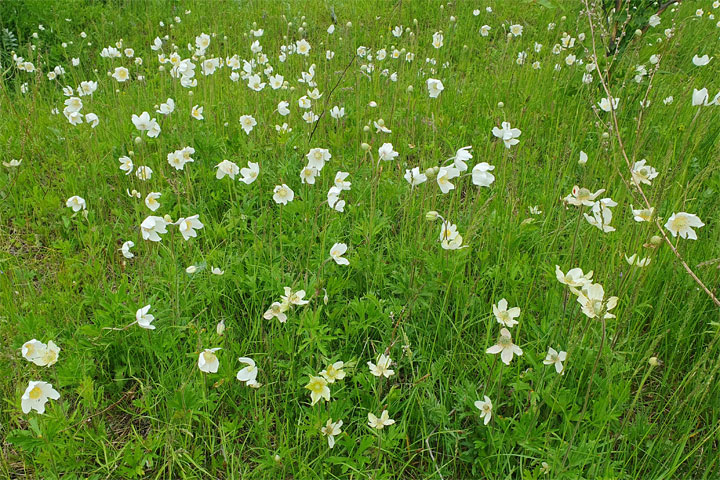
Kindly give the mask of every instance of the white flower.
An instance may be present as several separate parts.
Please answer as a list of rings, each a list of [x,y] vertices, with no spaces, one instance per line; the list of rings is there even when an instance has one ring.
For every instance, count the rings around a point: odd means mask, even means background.
[[[523,26],[518,24],[512,24],[514,25],[510,25],[509,29],[511,34],[516,37],[522,35],[523,30]]]
[[[417,186],[427,181],[427,176],[423,173],[420,172],[419,167],[415,167],[411,170],[406,170],[404,177],[412,187]]]
[[[497,321],[501,324],[507,327],[512,327],[520,322],[514,319],[520,315],[521,311],[520,307],[513,307],[508,310],[508,304],[507,300],[503,298],[499,301],[497,305],[493,304],[492,309]]]
[[[380,430],[387,426],[394,424],[395,420],[389,418],[388,410],[383,410],[380,417],[375,416],[373,413],[368,413],[368,425],[372,428]]]
[[[217,170],[216,175],[216,179],[222,179],[227,175],[234,181],[235,177],[240,171],[239,167],[233,162],[226,159],[216,165]]]
[[[236,376],[237,380],[244,382],[248,386],[258,388],[260,385],[256,380],[258,372],[255,362],[250,358],[246,357],[239,357],[239,361],[247,366],[238,371]]]
[[[489,35],[491,28],[489,25],[484,25],[480,27],[480,32],[481,36],[486,37]]]
[[[472,172],[472,183],[478,186],[484,187],[488,187],[495,181],[495,177],[490,171],[494,170],[495,166],[490,165],[486,162],[481,162],[473,167]]]
[[[66,207],[71,208],[75,212],[86,209],[86,204],[85,200],[81,197],[76,195],[69,198],[66,202]]]
[[[335,243],[330,250],[330,257],[339,265],[349,265],[349,260],[341,256],[346,253],[348,248],[345,243]]]
[[[240,173],[242,176],[241,181],[248,185],[254,182],[257,178],[259,174],[259,164],[252,162],[248,162],[248,167],[240,169]]]
[[[160,204],[157,200],[161,197],[161,193],[157,192],[149,192],[145,199],[145,203],[148,208],[153,212],[157,210],[160,206]]]
[[[674,237],[680,236],[682,238],[696,240],[697,236],[692,227],[698,228],[703,227],[705,224],[701,221],[697,215],[684,212],[679,212],[677,213],[673,213],[664,226],[669,230]]]
[[[379,159],[381,160],[388,161],[392,160],[399,155],[398,152],[394,151],[392,143],[384,143],[378,150]]]
[[[633,217],[636,222],[648,222],[652,219],[654,212],[654,207],[650,207],[649,209],[634,209],[631,204],[631,210],[633,214]]]
[[[310,166],[306,166],[301,170],[300,174],[301,182],[311,185],[315,184],[315,177],[317,176],[318,172],[316,168]]]
[[[36,410],[39,414],[43,414],[45,411],[45,405],[49,399],[56,400],[60,398],[60,394],[54,389],[53,389],[51,384],[43,381],[30,381],[29,384],[21,398],[21,406],[23,413],[27,414],[32,410]]]
[[[285,184],[274,186],[273,195],[273,199],[277,204],[281,204],[286,205],[294,199],[294,193],[292,189]]]
[[[369,361],[366,363],[369,367],[372,374],[377,377],[383,377],[388,378],[394,374],[394,370],[390,369],[392,361],[390,357],[385,355],[386,354],[381,354],[377,360],[377,365]]]
[[[614,296],[609,297],[606,302],[604,299],[604,290],[602,285],[590,283],[585,285],[579,290],[574,289],[573,291],[577,296],[577,300],[581,305],[582,312],[589,318],[598,318],[602,312],[605,312],[603,318],[607,319],[616,317],[608,311],[617,306],[618,297]]]
[[[454,167],[440,167],[437,175],[436,180],[443,194],[447,194],[451,190],[455,189],[455,186],[449,181],[457,177],[461,174],[458,169]]]
[[[602,98],[598,104],[601,109],[606,112],[609,112],[613,110],[617,110],[617,109],[619,102],[619,98],[613,98],[611,103],[608,98],[604,97],[605,98]]]
[[[702,56],[695,55],[692,59],[692,63],[696,66],[704,66],[708,64],[714,57],[710,57],[706,54],[701,57]]]
[[[146,329],[154,330],[156,327],[150,323],[156,318],[153,315],[148,313],[152,305],[146,305],[136,311],[136,321],[139,327]]]
[[[542,364],[549,365],[554,365],[557,373],[563,375],[564,373],[564,367],[562,362],[566,360],[567,354],[565,351],[558,352],[550,346],[547,355]]]
[[[308,166],[312,167],[320,171],[322,170],[326,162],[329,161],[332,156],[328,149],[318,148],[311,148],[306,157],[308,160]]]
[[[327,421],[325,426],[321,428],[321,433],[327,436],[329,448],[333,448],[335,444],[335,440],[334,437],[342,433],[341,428],[343,424],[343,420],[339,420],[333,423],[331,417]]]
[[[158,110],[155,112],[163,115],[167,115],[172,114],[175,108],[175,103],[173,99],[172,98],[168,98],[166,102],[160,105]]]
[[[156,216],[148,216],[141,224],[141,233],[143,239],[158,242],[162,240],[159,234],[163,234],[167,233],[167,228],[166,230],[167,223],[162,217]]]
[[[122,246],[120,250],[123,256],[127,259],[133,258],[135,255],[129,250],[136,245],[134,243],[133,241],[127,241],[122,244]]]
[[[441,80],[430,78],[426,82],[427,87],[430,98],[437,98],[444,89],[444,86]]]
[[[291,111],[287,108],[290,104],[286,101],[282,101],[278,103],[277,110],[280,115],[284,116],[288,115]]]
[[[241,115],[240,120],[241,126],[245,133],[249,135],[249,134],[257,124],[257,121],[252,116],[248,115]]]
[[[636,184],[645,183],[643,184],[651,185],[651,180],[658,176],[658,172],[651,166],[646,164],[646,160],[642,159],[641,161],[638,161],[633,164],[631,173],[633,182]]]
[[[502,328],[496,345],[489,347],[485,352],[489,354],[501,354],[501,360],[507,365],[509,365],[514,355],[522,356],[523,352],[522,349],[513,343],[510,332],[506,328]]]
[[[224,270],[223,270],[218,267],[212,266],[211,269],[211,273],[219,276],[224,274],[225,273]]]
[[[501,127],[503,128],[493,127],[492,132],[495,137],[502,139],[507,149],[519,143],[518,137],[523,133],[518,128],[511,128],[510,122],[502,122]]]
[[[129,72],[127,68],[123,67],[116,67],[112,76],[114,78],[119,82],[124,82],[128,80],[129,78]]]
[[[330,111],[330,115],[332,118],[339,119],[345,116],[345,111],[344,107],[342,107],[334,106]]]
[[[136,177],[141,180],[144,181],[151,180],[153,171],[150,167],[146,166],[139,166],[136,170]]]
[[[591,280],[593,275],[593,271],[591,271],[586,274],[579,268],[570,269],[567,274],[563,273],[558,265],[555,265],[555,271],[557,280],[561,283],[567,285],[572,288],[578,287],[582,287],[591,283]]]
[[[198,362],[198,367],[200,371],[207,373],[217,373],[219,366],[219,361],[215,353],[217,351],[221,349],[220,347],[215,347],[217,348],[206,349],[202,351],[199,355]]]
[[[492,403],[490,398],[486,394],[483,401],[479,400],[474,402],[474,406],[480,410],[480,418],[484,418],[484,425],[486,425],[490,422],[492,415]]]
[[[199,220],[199,215],[198,214],[185,218],[181,218],[176,222],[183,237],[186,241],[193,237],[197,237],[197,233],[196,230],[204,228],[204,224]]]
[[[196,105],[194,105],[191,110],[191,117],[197,120],[202,120],[204,119],[203,112],[204,107]]]

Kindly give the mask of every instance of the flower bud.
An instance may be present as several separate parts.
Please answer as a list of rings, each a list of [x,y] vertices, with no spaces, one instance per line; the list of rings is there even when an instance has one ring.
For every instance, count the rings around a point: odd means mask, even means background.
[[[367,125],[366,125],[363,127],[363,131],[367,133],[368,132],[370,132],[370,127]]]
[[[217,324],[216,329],[216,331],[219,336],[222,336],[225,330],[225,327],[224,320],[222,320]]]
[[[364,142],[360,144],[362,145],[360,146],[363,151],[369,151],[370,147],[370,145]]]
[[[649,363],[651,367],[655,367],[659,365],[659,361],[657,357],[653,356],[654,357],[650,357],[648,363]]]
[[[428,211],[425,216],[427,221],[434,221],[438,219],[439,217],[439,213],[436,211]]]
[[[651,237],[650,241],[652,245],[659,246],[662,242],[662,238],[659,236],[655,235]]]

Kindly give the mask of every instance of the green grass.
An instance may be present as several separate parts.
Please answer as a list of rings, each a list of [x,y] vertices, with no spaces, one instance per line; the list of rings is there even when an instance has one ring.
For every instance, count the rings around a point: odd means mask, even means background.
[[[683,269],[668,245],[648,248],[656,226],[633,221],[629,205],[641,206],[606,113],[591,109],[604,95],[598,80],[582,84],[583,66],[565,66],[568,52],[589,63],[590,27],[577,2],[490,2],[494,13],[465,2],[363,0],[332,2],[1,2],[0,25],[18,34],[18,52],[40,70],[31,75],[3,62],[0,84],[0,160],[23,159],[19,168],[0,168],[0,396],[1,475],[10,478],[567,478],[718,478],[720,431],[718,308]],[[694,54],[720,57],[712,2],[698,0],[664,12],[661,25],[630,41],[614,66],[610,87],[621,100],[617,120],[629,154],[646,159],[660,174],[644,191],[663,221],[678,210],[697,214],[704,223],[696,240],[677,240],[678,250],[705,284],[718,295],[720,244],[720,126],[717,106],[691,107],[693,88],[717,92],[718,57],[702,68],[691,64]],[[198,86],[188,90],[159,67],[151,40],[167,33],[184,59],[197,34],[214,34],[206,56],[251,58],[253,21],[266,32],[259,39],[272,67],[288,81],[291,89],[251,91],[243,81],[232,83],[227,66],[206,77],[196,68]],[[487,189],[473,185],[468,174],[454,180],[456,189],[443,196],[434,178],[412,189],[403,178],[406,168],[437,166],[463,146],[473,145],[470,169],[482,160],[494,165],[495,182]],[[620,301],[605,325],[584,315],[574,295],[555,279],[555,264],[565,271],[579,266]],[[141,239],[139,225],[151,212],[125,189],[162,192],[158,214],[178,218],[198,214],[205,227],[189,242],[171,225],[159,244]],[[496,342],[500,328],[491,308],[502,298],[523,310],[511,335],[525,353],[506,366],[484,351]],[[576,184],[616,200],[611,233],[604,233],[584,220],[582,209],[561,202]],[[71,126],[62,114],[64,87],[86,80],[97,80],[98,89],[81,110],[99,115],[99,127]],[[326,113],[315,127],[303,121],[297,101],[307,88],[296,80],[314,62],[321,99],[313,102],[313,112],[344,105],[346,116],[338,122]],[[346,378],[330,385],[332,400],[311,406],[307,380],[334,361],[345,361]],[[21,397],[31,379],[49,381],[62,397],[48,402],[45,414],[22,414]],[[130,116],[155,109],[170,96],[177,102],[174,114],[161,118],[162,134],[152,139],[135,129]],[[57,343],[62,350],[55,366],[39,367],[22,358],[21,345],[32,338]],[[250,185],[214,177],[221,160],[260,162],[260,178]],[[306,290],[310,304],[289,310],[286,324],[262,315],[287,287]],[[333,155],[314,185],[302,185],[298,174],[312,147],[328,148]],[[468,248],[448,252],[439,245],[440,224],[424,218],[433,209],[456,225]],[[637,118],[649,82],[634,83],[635,67],[656,54],[663,56],[639,128]],[[367,76],[356,48],[415,52],[414,62],[386,58]],[[325,199],[337,171],[350,172],[344,214],[331,210]],[[243,355],[258,362],[260,389],[249,388],[235,379]],[[396,375],[383,380],[371,375],[366,364],[388,348]],[[119,170],[118,158],[131,152],[135,165],[149,165],[155,173],[147,183]],[[122,39],[144,62],[100,58],[100,50]],[[309,56],[278,61],[280,46],[304,37],[313,45]],[[523,131],[518,145],[508,149],[490,131],[505,120]],[[197,368],[198,353],[219,346],[220,371],[208,375]],[[194,161],[178,172],[167,164],[166,154],[186,146],[195,148]],[[568,352],[564,376],[542,363],[549,347]],[[156,331],[132,326],[136,309],[151,303]],[[378,432],[369,429],[366,415],[387,409],[395,424]],[[329,418],[345,422],[332,450],[319,430]],[[282,207],[271,200],[273,187],[284,182],[296,192],[294,201]],[[587,37],[559,55],[550,52],[564,32]],[[348,267],[327,260],[331,245],[346,242]],[[472,403],[489,395],[494,415],[487,426]],[[400,156],[377,166],[377,148],[390,141]],[[132,80],[121,85],[105,73],[122,64],[130,69]],[[64,206],[73,194],[87,200],[87,217]],[[446,90],[429,99],[425,79],[440,78]],[[248,113],[259,123],[247,136],[237,120]],[[647,268],[628,266],[624,254],[651,258]],[[118,250],[126,239],[135,241],[134,258],[126,260]],[[502,25],[523,24],[523,36],[508,39]],[[291,115],[282,118],[275,110],[280,100],[290,101]],[[57,82],[45,76],[56,64],[67,70]],[[432,48],[432,34],[444,31],[444,47]],[[190,108],[204,106],[204,121],[191,119]],[[411,28],[399,39],[390,34],[395,24]],[[373,133],[380,117],[393,133]],[[294,130],[283,136],[274,129],[285,121]],[[677,30],[671,40],[662,34],[674,21]],[[514,62],[521,50],[529,54],[524,66]],[[478,34],[483,23],[493,27],[488,38]],[[332,7],[339,23],[329,36]],[[577,163],[581,149],[589,154],[586,166]],[[190,264],[205,267],[191,275],[184,271]],[[223,276],[211,275],[211,265],[226,270]],[[397,72],[397,83],[380,74]]]

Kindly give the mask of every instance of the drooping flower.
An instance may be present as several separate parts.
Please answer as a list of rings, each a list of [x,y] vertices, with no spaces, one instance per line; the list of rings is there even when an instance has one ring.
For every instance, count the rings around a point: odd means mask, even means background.
[[[441,80],[437,79],[429,78],[426,83],[428,89],[428,93],[430,98],[437,98],[441,93],[444,89],[444,86]]]
[[[256,380],[258,372],[255,362],[251,358],[245,357],[239,357],[239,361],[247,366],[238,371],[236,376],[237,380],[245,382],[246,386],[257,388],[261,386]]]
[[[76,195],[69,198],[66,202],[66,207],[71,208],[75,212],[86,209],[86,204],[85,200],[81,197]]]
[[[450,166],[452,167],[440,167],[436,179],[439,187],[443,194],[447,194],[450,190],[454,190],[455,186],[449,181],[457,177],[461,174],[457,168]]]
[[[472,180],[473,184],[483,187],[488,187],[495,181],[495,177],[490,171],[494,170],[495,166],[491,165],[486,162],[481,162],[473,167],[472,172]]]
[[[218,180],[228,176],[234,181],[235,177],[240,171],[239,167],[233,162],[226,159],[219,163],[216,167],[217,168],[216,177]]]
[[[348,248],[345,243],[335,243],[330,250],[330,257],[339,265],[349,265],[349,260],[341,256],[346,253]]]
[[[607,98],[602,98],[598,104],[601,110],[606,111],[604,112],[609,112],[613,110],[617,110],[617,109],[619,102],[619,98],[614,98],[613,97],[612,102]]]
[[[502,328],[496,344],[490,347],[486,350],[486,353],[491,354],[501,354],[501,360],[507,365],[509,365],[514,355],[522,356],[523,352],[522,350],[518,345],[513,344],[510,332],[506,328]]]
[[[157,210],[160,206],[158,200],[161,196],[161,192],[149,192],[145,199],[145,203],[148,208],[153,212]]]
[[[217,373],[219,366],[219,361],[215,353],[217,351],[221,349],[220,347],[215,347],[217,348],[206,349],[202,351],[199,355],[198,362],[198,367],[200,371],[207,373]]]
[[[133,241],[127,241],[122,244],[122,245],[120,250],[123,256],[128,259],[132,258],[135,256],[130,250],[130,248],[134,247],[135,245]]]

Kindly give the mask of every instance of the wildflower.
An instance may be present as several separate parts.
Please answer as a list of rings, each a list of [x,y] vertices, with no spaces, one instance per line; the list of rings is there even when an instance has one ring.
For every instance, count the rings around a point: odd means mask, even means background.
[[[345,111],[344,107],[341,107],[335,106],[330,109],[330,116],[338,120],[343,117],[344,117],[345,113]]]
[[[604,295],[605,293],[602,285],[590,283],[585,285],[579,290],[574,290],[577,296],[577,300],[581,305],[583,313],[590,318],[597,318],[604,312],[603,319],[614,318],[616,317],[608,311],[617,305],[618,298],[614,296],[610,297],[605,302]]]
[[[406,170],[404,177],[412,187],[419,185],[427,181],[427,176],[423,173],[420,172],[419,167],[415,167],[411,170]]]
[[[325,369],[320,372],[320,375],[326,379],[328,383],[332,384],[337,380],[341,380],[346,377],[346,373],[343,369],[345,362],[339,361],[329,365]]]
[[[292,189],[285,184],[274,186],[273,195],[273,199],[277,204],[281,204],[286,205],[294,199],[294,193]]]
[[[128,259],[132,258],[135,256],[130,250],[135,244],[131,241],[128,241],[124,242],[120,250],[123,256]]]
[[[583,205],[587,206],[591,206],[595,203],[595,199],[601,194],[605,192],[605,189],[601,189],[593,193],[585,188],[581,188],[576,185],[573,188],[571,194],[567,196],[563,199],[565,203],[572,205],[579,206]]]
[[[149,192],[145,199],[145,204],[152,212],[156,211],[160,207],[160,203],[156,200],[160,199],[161,193],[157,192]]]
[[[304,387],[310,391],[311,399],[311,405],[315,405],[320,399],[324,399],[326,401],[330,401],[330,390],[328,386],[328,382],[323,377],[319,376],[310,376],[309,383]]]
[[[127,68],[123,67],[115,67],[114,72],[111,76],[121,83],[127,81],[129,78],[129,72]]]
[[[322,170],[326,162],[333,158],[328,149],[320,148],[311,148],[309,152],[305,155],[308,160],[308,166],[312,167],[318,170],[318,172]]]
[[[481,162],[473,167],[472,172],[472,184],[483,187],[489,187],[495,180],[495,176],[489,172],[496,168],[486,162]]]
[[[648,265],[651,261],[651,259],[646,257],[645,258],[641,258],[636,254],[634,254],[630,256],[625,255],[625,258],[628,264],[632,266],[633,265],[640,267],[644,267]]]
[[[289,306],[287,303],[273,302],[267,311],[264,313],[263,318],[269,320],[273,318],[277,318],[281,323],[285,323],[287,320],[287,315],[284,313],[288,310]]]
[[[216,179],[222,179],[227,175],[234,181],[235,177],[240,171],[239,167],[233,162],[225,159],[216,166],[217,170],[216,175]]]
[[[199,355],[198,362],[198,367],[200,371],[207,373],[217,373],[219,366],[219,361],[215,353],[217,351],[221,349],[220,347],[215,347],[217,348],[206,349],[202,351]]]
[[[256,380],[258,372],[255,362],[251,358],[245,357],[239,357],[239,361],[247,366],[238,371],[236,378],[240,381],[245,382],[246,386],[257,388],[261,386]]]
[[[197,120],[202,120],[204,119],[203,112],[204,107],[196,105],[194,105],[191,110],[191,117]]]
[[[602,111],[609,112],[613,110],[617,110],[617,109],[619,102],[619,98],[614,98],[613,97],[612,102],[607,98],[602,98],[598,104]]]
[[[522,131],[516,128],[511,128],[510,122],[502,122],[501,127],[503,128],[494,127],[492,130],[493,135],[498,138],[502,139],[507,149],[519,143],[518,137],[521,135]]]
[[[219,276],[224,274],[225,273],[224,270],[223,270],[218,267],[212,266],[211,268],[211,272],[213,275],[217,275]]]
[[[252,162],[248,162],[248,167],[240,169],[240,173],[242,176],[241,181],[248,185],[254,182],[259,174],[259,164]]]
[[[339,420],[335,422],[332,422],[332,418],[329,418],[327,421],[325,426],[321,428],[321,433],[327,436],[329,448],[333,448],[335,444],[335,440],[334,437],[342,433],[341,428],[343,424],[343,420]]]
[[[159,107],[159,109],[155,112],[164,115],[169,115],[174,112],[175,107],[175,103],[173,99],[172,98],[168,98],[165,103],[162,103]]]
[[[379,159],[381,160],[388,161],[392,160],[399,155],[397,151],[394,151],[392,143],[384,143],[378,150]]]
[[[522,356],[523,352],[522,349],[513,343],[510,332],[506,328],[502,328],[496,345],[489,347],[485,352],[489,354],[501,354],[501,360],[507,365],[509,365],[514,355]]]
[[[346,253],[347,249],[347,245],[344,243],[335,243],[330,250],[330,257],[339,265],[349,265],[349,260],[341,256]]]
[[[248,115],[241,115],[240,120],[241,126],[245,133],[249,135],[249,134],[257,124],[257,121],[252,116]]]
[[[373,428],[378,430],[382,430],[385,426],[389,426],[395,423],[395,420],[389,418],[388,410],[383,410],[380,417],[375,416],[373,413],[368,413],[368,424],[370,428]]]
[[[645,159],[638,161],[633,164],[631,173],[633,182],[636,184],[645,183],[643,184],[651,185],[651,180],[658,176],[658,172],[654,168],[649,165],[646,165],[646,160]]]
[[[153,216],[148,216],[140,225],[141,229],[142,239],[157,242],[161,241],[160,234],[168,233],[166,227],[168,222],[165,221],[163,217]]]
[[[458,177],[460,173],[458,169],[454,167],[440,167],[436,179],[438,184],[443,194],[447,194],[451,190],[455,189],[455,185],[450,182],[451,179]]]
[[[66,202],[66,207],[71,208],[75,212],[86,209],[86,204],[85,200],[81,197],[76,195],[69,198]]]
[[[650,207],[649,209],[634,209],[631,204],[631,210],[633,214],[633,217],[636,222],[650,222],[653,216],[654,212],[654,207]]]
[[[444,86],[441,80],[430,78],[426,82],[427,87],[430,98],[437,98],[444,89]]]
[[[521,309],[518,307],[513,307],[508,310],[508,304],[507,300],[503,298],[499,301],[497,305],[493,304],[493,312],[498,322],[503,325],[510,328],[519,323],[515,319],[521,314]]]
[[[566,360],[567,354],[565,351],[558,352],[550,346],[547,355],[542,364],[549,365],[554,365],[557,373],[563,375],[564,375],[564,367],[562,362]]]
[[[36,410],[39,414],[43,414],[45,411],[45,405],[49,399],[56,400],[60,398],[60,394],[54,389],[53,389],[51,384],[43,381],[30,381],[21,399],[21,406],[23,413],[27,414],[32,410]]]
[[[147,329],[154,330],[156,327],[150,323],[156,318],[153,315],[148,313],[152,305],[147,305],[137,310],[136,315],[136,322],[141,328]]]
[[[555,265],[556,272],[555,270],[557,280],[561,283],[573,288],[578,288],[591,283],[591,279],[594,271],[591,271],[586,274],[579,268],[570,269],[566,275],[561,271],[559,266]]]
[[[146,166],[139,166],[136,170],[136,176],[139,180],[144,181],[151,180],[153,171],[150,167]]]
[[[394,374],[394,370],[390,369],[392,361],[390,357],[385,355],[386,354],[381,354],[377,360],[377,364],[374,364],[368,360],[367,364],[369,367],[372,374],[377,377],[383,377],[388,378]]]
[[[46,344],[35,339],[33,339],[24,343],[21,348],[22,355],[25,359],[34,363],[36,359],[42,357],[44,352],[47,347]]]
[[[200,229],[204,228],[204,224],[199,220],[199,216],[198,214],[185,218],[181,218],[176,222],[183,237],[186,241],[193,237],[197,237],[196,229]]]
[[[441,226],[441,232],[440,239],[442,248],[448,250],[454,250],[462,248],[463,237],[459,233],[455,224],[451,224],[447,221],[444,220]]]
[[[474,406],[480,410],[480,419],[484,418],[484,425],[486,425],[490,422],[492,415],[492,403],[490,398],[486,394],[483,400],[478,400],[474,402]]]
[[[510,32],[514,37],[521,36],[523,31],[523,26],[518,24],[514,24],[509,27]]]
[[[669,230],[673,237],[677,237],[678,235],[682,238],[696,240],[697,236],[692,227],[698,228],[703,227],[705,224],[701,221],[697,215],[684,212],[679,212],[677,213],[673,213],[664,226]]]
[[[708,64],[713,57],[710,57],[706,54],[702,56],[695,55],[692,59],[692,63],[696,66],[704,66]]]

